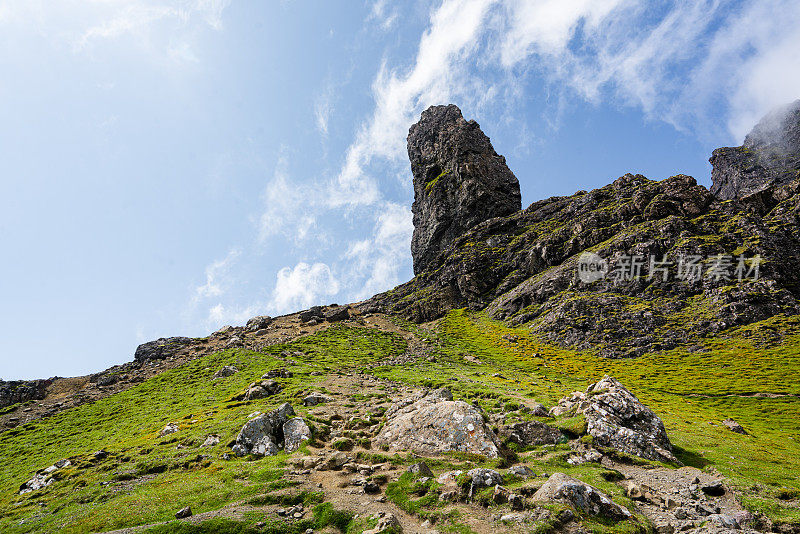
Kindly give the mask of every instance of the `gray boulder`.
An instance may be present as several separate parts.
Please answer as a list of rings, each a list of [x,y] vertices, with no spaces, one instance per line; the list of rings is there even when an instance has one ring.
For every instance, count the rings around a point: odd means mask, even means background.
[[[594,439],[595,445],[611,448],[648,459],[658,461],[680,463],[672,452],[672,447],[663,424],[659,417],[640,401],[617,380],[607,375],[602,380],[588,387],[586,392],[575,392],[559,401],[558,405],[551,409],[550,414],[555,415],[583,414],[587,424],[587,431]]]
[[[315,319],[318,320],[323,320],[323,308],[320,306],[314,306],[309,309],[301,312],[298,315],[299,320],[304,323],[308,322]]]
[[[350,318],[349,310],[347,306],[340,306],[332,305],[323,313],[324,317],[326,321],[331,322],[336,322],[346,320]]]
[[[499,452],[494,434],[486,427],[482,414],[473,406],[463,401],[453,401],[449,390],[437,390],[417,400],[405,400],[386,411],[387,422],[373,443],[380,447],[385,447],[391,450],[409,450],[417,453],[434,455],[446,452],[464,452],[478,454],[493,458],[498,456]]]
[[[508,215],[521,210],[521,196],[518,180],[507,166],[504,157],[496,153],[489,139],[474,120],[466,121],[457,105],[432,106],[423,112],[419,121],[410,128],[407,140],[415,197],[412,207],[414,230],[411,247],[414,275],[433,268],[440,253],[445,252],[454,239],[478,224],[492,218]]]
[[[69,460],[63,459],[48,467],[39,471],[30,479],[20,486],[18,493],[21,495],[27,493],[39,490],[48,486],[54,482],[53,473],[63,468],[70,466],[71,462]]]
[[[278,444],[283,441],[283,425],[288,421],[289,417],[295,415],[294,411],[289,404],[285,403],[273,411],[258,416],[245,423],[237,436],[233,451],[237,456],[244,456],[250,454],[265,456],[275,455],[278,451]]]
[[[31,400],[45,398],[47,389],[51,384],[53,379],[47,380],[15,381],[6,381],[0,380],[0,408],[14,404]]]
[[[561,473],[554,473],[532,497],[532,501],[544,503],[554,501],[563,503],[580,510],[589,515],[605,517],[615,520],[623,520],[632,517],[630,512],[625,508],[613,502],[610,497],[594,487]]]
[[[285,452],[290,453],[296,451],[304,441],[311,439],[311,430],[303,419],[299,417],[295,417],[288,420],[283,426],[283,432],[285,445],[284,446]]]
[[[234,366],[230,365],[226,365],[219,369],[214,375],[215,379],[231,376],[238,372],[238,369]]]
[[[272,323],[273,319],[269,316],[258,316],[254,317],[247,321],[245,328],[246,331],[253,332],[260,330],[267,327]]]
[[[330,402],[332,399],[324,394],[317,392],[313,392],[305,397],[304,396],[303,402],[305,406],[315,406],[319,404]]]

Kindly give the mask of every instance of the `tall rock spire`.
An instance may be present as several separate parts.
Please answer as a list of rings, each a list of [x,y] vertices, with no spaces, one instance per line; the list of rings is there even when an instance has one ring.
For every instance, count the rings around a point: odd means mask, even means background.
[[[507,166],[504,157],[495,152],[489,139],[474,120],[466,121],[458,107],[452,104],[445,106],[432,106],[422,113],[421,119],[409,129],[408,152],[412,169],[415,198],[412,208],[414,228],[411,248],[415,275],[436,267],[436,260],[441,252],[445,252],[453,240],[466,230],[491,218],[509,215],[521,209],[521,198],[518,180]]]

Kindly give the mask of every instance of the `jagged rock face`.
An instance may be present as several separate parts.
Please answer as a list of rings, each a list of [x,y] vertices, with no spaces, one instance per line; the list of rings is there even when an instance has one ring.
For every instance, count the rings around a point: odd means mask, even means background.
[[[722,200],[741,199],[775,186],[781,186],[800,178],[800,99],[791,104],[778,109],[765,116],[746,137],[743,145],[738,147],[728,147],[716,149],[710,159],[712,166],[712,183],[711,192]]]
[[[134,357],[135,361],[142,362],[149,360],[159,359],[163,359],[177,355],[181,350],[194,344],[195,340],[191,338],[181,337],[172,337],[168,338],[162,338],[139,345],[136,350]]]
[[[656,461],[680,463],[672,453],[672,447],[661,419],[649,408],[640,402],[632,393],[613,377],[605,376],[602,380],[590,386],[586,392],[575,392],[569,396],[561,399],[551,411],[551,415],[583,414],[587,424],[587,431],[594,439],[595,444]]]
[[[466,121],[457,105],[431,107],[422,113],[420,121],[411,127],[408,136],[408,152],[412,169],[415,198],[412,208],[414,228],[411,248],[415,275],[434,267],[440,253],[446,251],[452,242],[466,230],[491,218],[509,215],[521,209],[521,198],[518,180],[507,166],[504,157],[496,153],[489,139],[474,120]]]
[[[52,379],[49,380],[11,381],[8,382],[0,380],[0,408],[26,401],[45,398],[47,387],[52,383]]]

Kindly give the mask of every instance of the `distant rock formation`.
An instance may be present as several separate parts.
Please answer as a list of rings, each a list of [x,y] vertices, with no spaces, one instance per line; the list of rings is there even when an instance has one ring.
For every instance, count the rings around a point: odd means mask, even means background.
[[[12,381],[8,382],[0,380],[0,408],[31,400],[41,399],[45,397],[47,388],[52,382],[53,378],[46,380]]]
[[[741,199],[763,191],[772,186],[782,186],[800,178],[800,99],[792,103],[775,110],[763,118],[746,137],[743,145],[738,147],[725,147],[714,150],[710,161],[712,165],[712,182],[711,193],[723,200]]]
[[[412,207],[414,231],[411,245],[414,273],[418,274],[432,267],[436,259],[463,232],[486,220],[511,214],[521,209],[521,196],[518,180],[507,166],[504,157],[496,153],[489,139],[474,120],[466,121],[457,105],[431,106],[422,113],[421,119],[409,129],[408,152],[411,163],[415,199]]]

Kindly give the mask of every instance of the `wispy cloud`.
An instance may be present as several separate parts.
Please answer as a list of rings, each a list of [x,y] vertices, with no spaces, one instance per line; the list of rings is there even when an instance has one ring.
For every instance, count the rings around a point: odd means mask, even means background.
[[[315,263],[311,265],[301,261],[293,267],[284,267],[277,274],[276,284],[270,304],[270,308],[278,313],[285,313],[310,307],[311,305],[321,303],[322,299],[334,297],[339,291],[340,284],[328,265],[323,263]]]

